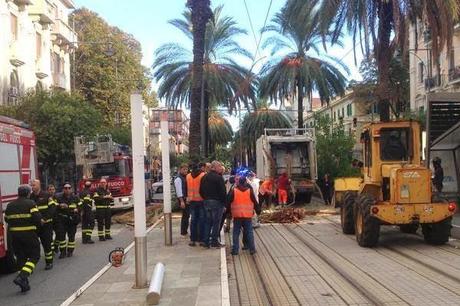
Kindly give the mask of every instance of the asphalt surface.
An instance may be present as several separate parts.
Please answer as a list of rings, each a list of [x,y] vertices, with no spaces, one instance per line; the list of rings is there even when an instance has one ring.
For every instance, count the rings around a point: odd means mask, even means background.
[[[451,234],[452,238],[460,240],[460,212],[457,212],[454,216],[452,222],[453,228],[452,226]]]
[[[31,290],[25,294],[21,294],[18,286],[12,283],[17,273],[6,275],[0,275],[0,305],[5,306],[13,305],[17,306],[22,305],[46,306],[59,305],[78,289],[104,266],[108,263],[108,255],[110,251],[117,247],[126,247],[133,241],[134,233],[133,229],[123,225],[115,224],[112,227],[112,235],[115,240],[102,242],[97,241],[92,245],[81,245],[81,233],[80,228],[77,234],[77,243],[73,258],[58,259],[55,255],[54,268],[49,271],[44,271],[45,266],[43,252],[40,261],[30,279]]]

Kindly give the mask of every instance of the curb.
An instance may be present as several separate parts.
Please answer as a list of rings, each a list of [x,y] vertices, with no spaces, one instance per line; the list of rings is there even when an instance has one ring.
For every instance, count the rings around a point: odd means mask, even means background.
[[[72,303],[80,296],[95,282],[106,272],[113,266],[109,263],[108,263],[91,278],[78,289],[62,303],[61,302],[61,306],[68,306]],[[155,223],[146,230],[146,235],[150,233],[163,219],[162,215]],[[134,246],[134,241],[128,245],[125,249],[125,253],[127,254]]]
[[[224,306],[230,306],[229,286],[228,279],[227,263],[226,256],[226,247],[224,247],[220,249],[221,257],[221,305]],[[223,229],[221,232],[221,241],[224,242],[225,240],[225,235]]]

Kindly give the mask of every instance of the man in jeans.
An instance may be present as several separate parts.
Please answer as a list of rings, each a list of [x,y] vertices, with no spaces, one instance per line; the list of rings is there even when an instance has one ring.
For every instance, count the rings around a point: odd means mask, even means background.
[[[204,218],[203,199],[200,194],[200,187],[202,179],[205,174],[201,170],[198,164],[191,164],[191,173],[187,174],[186,178],[187,192],[187,202],[189,206],[191,219],[190,230],[190,241],[189,246],[194,247],[198,243],[203,245],[204,227]]]
[[[204,241],[204,246],[208,248],[213,247],[219,248],[223,246],[219,241],[219,237],[220,223],[225,209],[226,195],[226,188],[222,173],[223,168],[220,162],[216,161],[213,161],[209,172],[202,178],[200,189],[200,194],[204,200],[205,217],[206,219],[205,224]]]
[[[182,211],[181,224],[180,232],[182,237],[186,237],[188,233],[190,214],[190,207],[188,202],[187,204],[187,188],[186,177],[188,173],[188,164],[182,164],[179,169],[178,174],[174,181],[175,190],[177,199],[178,199],[179,205]]]

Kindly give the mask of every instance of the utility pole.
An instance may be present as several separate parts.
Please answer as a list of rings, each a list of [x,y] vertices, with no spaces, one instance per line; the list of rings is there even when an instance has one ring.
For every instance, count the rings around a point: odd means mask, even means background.
[[[134,208],[135,249],[135,288],[145,288],[147,285],[147,250],[146,227],[145,193],[144,174],[144,133],[142,108],[143,102],[142,97],[140,93],[135,93],[130,96],[131,110],[131,123],[133,162],[133,186]]]
[[[170,165],[170,145],[169,141],[170,137],[169,133],[168,116],[168,112],[163,112],[161,115],[161,121],[160,125],[161,131],[161,140],[162,162],[163,191],[163,207],[165,226],[165,245],[170,246],[172,245],[172,226],[171,203],[171,188]]]

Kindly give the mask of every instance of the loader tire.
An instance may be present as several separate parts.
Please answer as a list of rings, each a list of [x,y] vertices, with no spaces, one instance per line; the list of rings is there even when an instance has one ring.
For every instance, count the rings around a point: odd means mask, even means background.
[[[366,195],[360,195],[358,199],[356,214],[355,219],[355,231],[356,239],[358,243],[361,247],[373,247],[377,245],[379,237],[380,227],[380,221],[372,216],[370,211],[371,207],[374,203],[374,200],[370,196]]]
[[[341,222],[342,230],[344,234],[354,234],[355,232],[354,207],[356,196],[354,193],[350,192],[346,192],[344,195],[342,204],[340,208]]]
[[[400,231],[403,233],[412,234],[416,234],[417,231],[419,227],[419,224],[402,224],[404,225],[400,225]]]
[[[429,244],[436,245],[441,245],[447,243],[451,234],[451,230],[452,226],[451,224],[452,218],[450,217],[440,222],[428,224],[422,224],[422,234],[423,232],[425,242]]]

